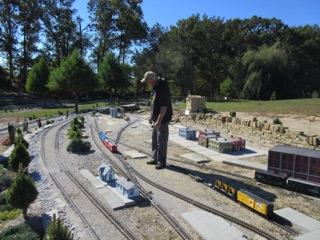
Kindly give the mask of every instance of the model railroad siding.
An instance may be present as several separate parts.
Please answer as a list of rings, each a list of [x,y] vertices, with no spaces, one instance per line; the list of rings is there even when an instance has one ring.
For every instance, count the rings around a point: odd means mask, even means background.
[[[282,145],[279,145],[269,150],[268,157],[268,171],[280,174],[283,174],[293,178],[310,181],[311,182],[320,184],[320,151],[301,148]]]
[[[284,175],[277,174],[269,172],[262,170],[255,170],[255,179],[260,182],[271,184],[271,185],[282,186],[282,187],[286,185],[286,181],[287,177]]]
[[[261,214],[266,216],[270,216],[273,212],[274,205],[266,200],[263,199],[245,190],[241,189],[237,191],[237,201],[260,213]]]
[[[293,178],[288,178],[287,181],[287,185],[288,187],[297,191],[304,192],[308,193],[315,194],[318,196],[320,196],[320,183],[314,183],[309,181]]]

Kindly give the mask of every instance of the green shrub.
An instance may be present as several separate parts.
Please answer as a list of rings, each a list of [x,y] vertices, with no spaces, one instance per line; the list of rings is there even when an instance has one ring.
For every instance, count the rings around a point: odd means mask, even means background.
[[[80,116],[79,119],[82,123],[84,123],[84,119],[85,120],[83,116]]]
[[[76,138],[78,139],[73,139],[66,148],[68,152],[73,152],[71,153],[80,152],[86,152],[90,150],[91,146],[90,142],[81,140],[82,139]]]
[[[24,223],[22,224],[11,226],[0,232],[0,239],[7,240],[21,240],[25,239],[32,240],[36,240],[40,239],[40,235],[39,237],[38,233],[34,232],[30,226]]]
[[[236,117],[236,112],[232,111],[234,112],[231,112],[229,113],[230,117]]]
[[[0,221],[5,221],[14,219],[20,215],[22,211],[20,210],[22,209],[14,208],[16,209],[6,210],[2,212],[0,212]],[[2,239],[1,236],[0,239]]]
[[[25,140],[21,134],[16,138],[14,145],[15,144],[16,146],[19,142],[20,143],[24,146],[25,146],[26,149],[30,148],[29,147],[29,143]]]
[[[13,178],[9,176],[3,175],[1,176],[0,177],[0,192],[1,192],[9,188],[13,182]]]
[[[277,100],[277,95],[275,91],[273,91],[270,97],[271,102],[272,101]]]
[[[277,118],[273,120],[273,124],[282,124],[282,122],[278,119],[280,118]]]
[[[313,91],[312,94],[312,98],[319,98],[319,92],[317,91]]]

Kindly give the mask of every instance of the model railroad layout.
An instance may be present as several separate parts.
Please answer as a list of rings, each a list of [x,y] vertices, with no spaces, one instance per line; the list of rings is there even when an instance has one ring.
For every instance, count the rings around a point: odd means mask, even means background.
[[[129,174],[133,178],[131,179],[136,179],[136,175],[140,179],[155,187],[176,197],[194,205],[206,211],[210,212],[214,214],[222,217],[228,220],[246,228],[267,239],[276,239],[268,232],[266,232],[241,220],[230,215],[224,213],[216,209],[209,206],[203,204],[176,192],[162,186],[145,177],[145,176],[129,166],[127,162],[122,161],[122,156],[121,154],[110,151],[113,155],[115,157],[120,160],[122,164],[126,165],[124,168],[131,171]],[[97,135],[101,142],[103,137],[97,123],[95,119],[95,127],[91,127],[92,136]],[[294,230],[280,225],[281,228],[293,234],[297,234],[298,233]],[[119,168],[115,162],[110,163],[113,165],[126,176],[128,176],[128,173],[122,172],[124,171]],[[147,198],[152,199],[152,195],[151,197],[146,190]],[[102,149],[101,148],[94,138],[94,140],[98,148]],[[117,136],[117,141],[118,143],[121,137]],[[106,155],[107,158],[112,161],[110,157]],[[124,131],[123,128],[120,132]],[[102,151],[103,155],[104,153],[103,149]],[[198,178],[198,180],[202,178]],[[139,183],[136,184],[140,185]]]
[[[56,160],[60,168],[66,175],[92,203],[119,231],[126,239],[140,239],[128,228],[127,228],[126,224],[119,219],[114,215],[112,210],[108,209],[104,204],[89,191],[83,185],[80,180],[75,177],[64,164],[60,156],[59,148],[58,137],[61,131],[70,121],[60,125],[60,128],[57,124],[54,128],[58,128],[55,135],[55,146]],[[64,189],[63,185],[53,172],[52,168],[49,162],[46,157],[45,150],[45,141],[47,133],[53,128],[46,130],[42,136],[41,142],[42,146],[41,151],[41,155],[44,163],[48,170],[50,176],[57,187],[61,192],[67,203],[75,210],[87,227],[91,230],[91,234],[94,239],[99,239],[97,235],[94,231],[92,226],[87,222],[85,217],[78,208],[68,196]]]

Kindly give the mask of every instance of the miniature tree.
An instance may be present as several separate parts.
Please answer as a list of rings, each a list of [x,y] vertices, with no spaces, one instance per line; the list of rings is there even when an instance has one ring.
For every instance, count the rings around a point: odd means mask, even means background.
[[[19,134],[15,141],[15,145],[18,145],[16,144],[20,143],[24,146],[25,146],[26,149],[30,148],[29,147],[29,143],[24,139],[22,134]]]
[[[15,126],[14,128],[13,124],[8,123],[8,131],[9,135],[10,143],[13,144],[15,140]]]
[[[18,141],[11,153],[9,157],[9,164],[10,168],[14,171],[16,171],[20,168],[19,167],[20,162],[24,168],[28,166],[31,161],[31,158],[26,148],[23,144],[22,141]]]
[[[43,127],[42,126],[41,119],[39,117],[36,121],[38,125],[39,128]]]
[[[73,235],[69,230],[67,226],[63,225],[63,223],[58,219],[57,219],[55,214],[53,214],[53,221],[48,223],[47,233],[47,237],[44,239],[51,239],[68,240],[72,240],[74,236]]]
[[[28,130],[28,122],[25,117],[23,124],[23,132],[27,132]]]
[[[13,183],[6,194],[6,199],[9,204],[13,207],[22,209],[23,215],[25,219],[27,216],[27,209],[30,204],[37,198],[38,194],[38,192],[36,188],[32,179],[28,176],[24,174],[22,164],[20,164],[18,173]]]

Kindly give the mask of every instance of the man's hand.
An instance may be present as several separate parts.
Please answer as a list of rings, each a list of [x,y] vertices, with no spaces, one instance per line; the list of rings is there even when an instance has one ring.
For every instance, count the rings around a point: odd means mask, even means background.
[[[155,122],[153,126],[155,129],[159,129],[161,125],[161,122],[157,121],[158,122]]]
[[[153,124],[152,118],[149,118],[149,124]]]

